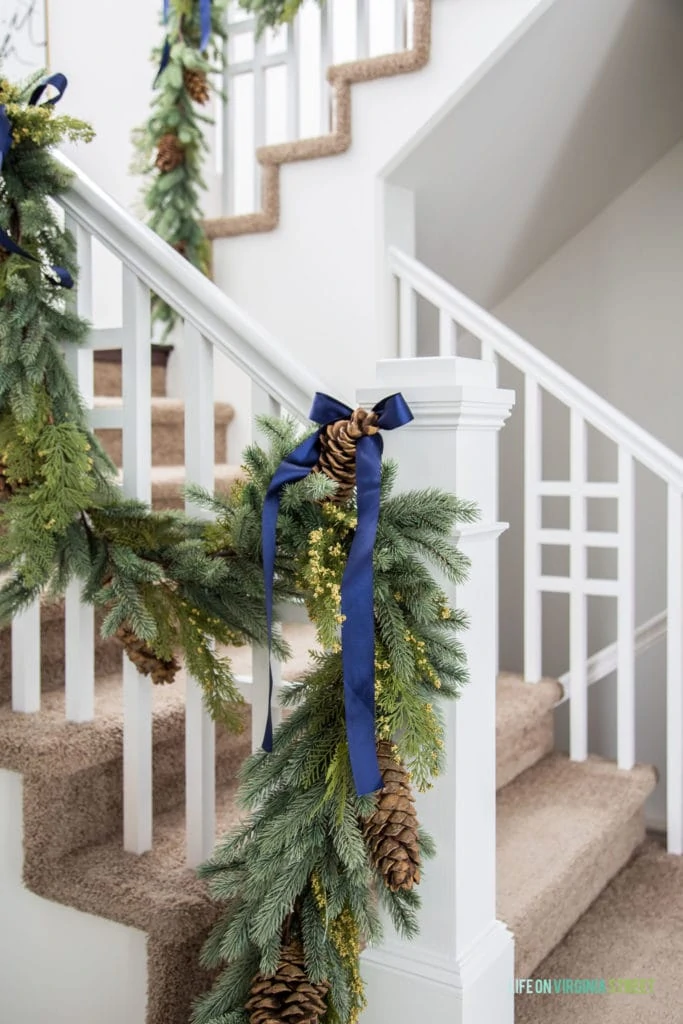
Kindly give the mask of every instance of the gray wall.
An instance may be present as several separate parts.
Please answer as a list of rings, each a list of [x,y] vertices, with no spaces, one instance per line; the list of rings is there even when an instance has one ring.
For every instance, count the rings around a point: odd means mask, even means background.
[[[683,146],[682,142],[514,291],[494,311],[499,318],[677,452],[683,455],[683,341]],[[523,418],[521,383],[515,371],[503,368],[501,383],[518,388],[518,407],[502,438],[501,516],[512,524],[502,543],[501,615],[501,664],[506,667],[521,667],[522,509],[520,491]],[[644,469],[638,472],[636,622],[641,623],[665,608],[665,489]],[[665,651],[663,642],[638,661],[638,759],[657,764],[664,780]],[[591,749],[613,757],[615,750],[614,679],[608,679],[591,690],[592,718]],[[551,596],[544,608],[545,671],[555,674],[568,669],[566,617],[557,608],[567,598]],[[549,401],[544,436],[545,468],[549,477],[562,478],[567,472],[567,416]],[[615,639],[613,602],[609,599],[590,599],[590,654]],[[598,444],[590,433],[592,479],[615,479],[615,449],[611,444]],[[663,780],[649,810],[655,817],[663,813]],[[596,511],[598,528],[610,527],[609,514],[604,507]],[[609,576],[611,565],[595,566]],[[562,720],[558,738],[566,740]]]

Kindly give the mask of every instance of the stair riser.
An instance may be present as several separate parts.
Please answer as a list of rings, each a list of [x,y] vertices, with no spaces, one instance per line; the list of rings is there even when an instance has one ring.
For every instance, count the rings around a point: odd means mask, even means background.
[[[152,465],[161,466],[175,466],[184,465],[184,418],[180,413],[172,422],[152,423]],[[116,466],[122,467],[122,431],[118,429],[99,429],[95,433]],[[216,423],[214,436],[215,452],[215,463],[227,463],[227,426],[223,423]]]
[[[94,394],[103,397],[122,397],[122,372],[120,364],[96,361],[94,365]],[[151,382],[152,388],[151,393],[153,397],[164,397],[166,393],[166,367],[153,364],[151,368]]]
[[[534,919],[525,930],[525,937],[515,936],[515,973],[517,977],[529,978],[544,959],[555,947],[590,906],[613,877],[623,868],[645,836],[643,813],[639,811],[616,831],[611,832],[601,848],[589,847],[581,858],[577,857],[563,882],[562,892],[551,891],[540,897],[534,907]]]
[[[40,887],[52,864],[64,856],[123,835],[123,769],[121,752],[114,759],[71,774],[59,775],[59,763],[50,766],[49,757],[24,782],[25,858],[25,879],[30,886]],[[184,714],[180,711],[171,721],[164,722],[164,738],[160,741],[156,728],[153,752],[153,800],[155,813],[163,813],[183,804],[185,791]],[[231,780],[250,751],[249,713],[245,713],[246,730],[238,737],[219,727],[216,737],[216,778],[219,785]]]
[[[551,711],[535,721],[526,729],[506,734],[503,741],[497,742],[497,761],[496,784],[498,791],[554,749],[554,713]]]
[[[41,629],[41,687],[44,692],[63,688],[65,681],[64,653],[65,649],[65,624],[63,607],[56,609],[43,610]],[[121,671],[123,649],[120,643],[113,638],[103,639],[100,634],[100,628],[103,617],[102,613],[96,613],[95,636],[95,675],[109,675]],[[0,631],[0,703],[9,701],[11,697],[11,629],[5,628]]]
[[[200,965],[200,954],[211,925],[205,925],[195,937],[181,944],[168,943],[151,936],[148,942],[148,991],[150,996],[147,1008],[146,1024],[188,1024],[195,999],[210,990],[217,973],[203,970]],[[216,908],[213,918],[217,920],[222,909]]]

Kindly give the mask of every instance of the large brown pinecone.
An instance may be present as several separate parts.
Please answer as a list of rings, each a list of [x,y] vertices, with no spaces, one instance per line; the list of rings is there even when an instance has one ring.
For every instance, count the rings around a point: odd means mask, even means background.
[[[249,1014],[250,1024],[319,1024],[327,1009],[326,1000],[329,985],[322,983],[311,983],[306,972],[303,949],[299,943],[294,942],[284,947],[277,972],[268,978],[260,973],[255,976],[245,1008]]]
[[[377,415],[357,407],[349,419],[337,421],[327,425],[321,433],[320,439],[321,451],[318,462],[314,468],[314,472],[321,472],[339,484],[333,500],[339,503],[345,502],[351,497],[356,481],[356,444],[362,436],[377,433],[379,429],[376,425]]]
[[[160,137],[155,164],[158,170],[163,173],[171,172],[183,163],[185,158],[185,151],[184,147],[175,134],[168,133]]]
[[[124,647],[127,655],[131,662],[136,665],[139,672],[152,678],[153,684],[168,684],[173,683],[176,675],[180,668],[178,661],[174,657],[169,660],[163,660],[157,657],[148,645],[142,640],[130,629],[125,624],[117,629],[115,634]]]
[[[391,742],[382,740],[378,744],[378,759],[384,785],[377,798],[377,809],[364,823],[364,836],[374,864],[384,877],[387,887],[393,892],[411,889],[420,882],[420,856],[418,840],[418,823],[410,781],[405,766],[394,758]]]
[[[207,76],[204,71],[184,68],[183,75],[183,80],[185,89],[192,100],[196,103],[203,105],[207,103],[210,97],[210,91]]]

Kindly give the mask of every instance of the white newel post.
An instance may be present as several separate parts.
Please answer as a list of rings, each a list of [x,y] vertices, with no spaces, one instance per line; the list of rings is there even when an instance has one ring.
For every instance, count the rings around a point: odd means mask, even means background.
[[[468,584],[450,590],[449,597],[470,616],[470,628],[463,636],[468,656],[470,681],[460,700],[445,707],[448,770],[431,791],[418,799],[420,821],[436,840],[439,856],[426,865],[421,889],[421,934],[410,943],[399,940],[389,925],[383,947],[366,951],[363,958],[368,998],[363,1024],[416,1024],[513,1024],[513,938],[504,925],[496,919],[496,887],[495,696],[497,661],[498,538],[505,526],[497,522],[497,437],[514,403],[514,392],[497,389],[494,363],[453,357],[388,360],[378,364],[376,387],[359,391],[358,403],[367,409],[384,396],[401,390],[416,417],[410,425],[384,435],[386,454],[399,462],[399,485],[402,490],[435,486],[476,502],[482,512],[479,524],[464,530],[459,542],[472,561]]]

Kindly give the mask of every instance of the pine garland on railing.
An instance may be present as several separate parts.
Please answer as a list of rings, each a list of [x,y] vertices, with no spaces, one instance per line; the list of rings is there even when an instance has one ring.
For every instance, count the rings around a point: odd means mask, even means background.
[[[116,635],[133,662],[156,682],[172,680],[178,667],[177,653],[201,685],[211,714],[237,727],[235,704],[241,700],[221,646],[267,640],[261,573],[250,546],[237,535],[234,543],[218,552],[209,549],[206,524],[177,512],[154,512],[141,503],[124,499],[116,482],[116,471],[88,426],[81,397],[67,367],[60,347],[82,343],[90,329],[57,285],[77,276],[73,238],[59,225],[52,202],[68,189],[70,176],[51,156],[48,148],[64,140],[91,139],[92,129],[80,121],[57,115],[53,104],[37,105],[42,87],[35,77],[23,88],[0,81],[0,571],[9,574],[0,588],[0,622],[4,622],[44,593],[62,596],[72,578],[81,581],[84,599],[105,609],[104,635]],[[63,90],[66,80],[53,76]]]
[[[339,633],[341,581],[358,525],[357,498],[324,475],[345,480],[347,467],[320,460],[317,472],[286,488],[282,495],[275,569],[281,588],[304,600],[321,647],[304,679],[285,688],[282,702],[290,712],[275,733],[273,753],[256,752],[243,766],[238,800],[249,816],[222,841],[200,873],[227,911],[206,943],[202,964],[212,970],[223,968],[212,990],[194,1007],[193,1024],[355,1024],[365,1004],[358,959],[363,946],[382,938],[377,905],[385,907],[398,931],[409,938],[418,930],[420,862],[434,853],[432,840],[418,827],[412,789],[427,790],[445,765],[440,699],[455,699],[466,678],[465,656],[457,634],[466,625],[462,614],[453,610],[428,568],[429,561],[451,582],[463,582],[468,560],[452,545],[453,526],[476,518],[473,507],[435,489],[392,495],[396,466],[383,464],[379,520],[374,555],[376,741],[383,786],[380,792],[357,797],[350,762],[344,704],[344,673]],[[217,517],[210,529],[217,550],[248,534],[258,551],[264,500],[278,467],[301,441],[290,422],[262,420],[271,448],[251,447],[245,454],[246,479],[225,499],[194,493]]]
[[[422,861],[435,851],[416,818],[413,788],[427,790],[445,766],[440,700],[456,698],[467,674],[459,633],[466,625],[428,569],[430,562],[447,581],[462,582],[468,562],[452,543],[453,527],[476,518],[473,507],[437,490],[391,494],[397,467],[381,463],[378,430],[406,424],[411,414],[398,395],[385,400],[369,412],[349,410],[323,395],[323,407],[344,410],[343,416],[313,417],[325,425],[304,441],[290,420],[262,420],[270,448],[251,446],[244,455],[244,477],[222,498],[188,487],[190,499],[216,514],[211,522],[125,500],[115,482],[115,470],[89,428],[81,399],[60,348],[81,342],[90,330],[57,286],[68,286],[77,272],[73,241],[54,216],[52,201],[67,190],[70,176],[50,156],[49,147],[64,138],[89,138],[89,126],[56,115],[54,105],[39,104],[45,88],[34,80],[23,90],[0,82],[0,571],[8,575],[0,588],[0,622],[45,593],[62,596],[71,579],[81,582],[84,599],[106,609],[103,633],[117,636],[134,665],[160,683],[173,680],[181,658],[202,686],[212,716],[239,728],[238,695],[229,662],[220,650],[234,643],[268,644],[279,659],[288,654],[278,632],[269,637],[268,601],[304,600],[321,646],[303,680],[284,689],[283,704],[291,711],[275,734],[272,753],[258,752],[244,764],[239,798],[249,816],[223,841],[201,873],[228,910],[204,947],[204,964],[223,973],[193,1011],[196,1024],[356,1024],[365,1002],[358,961],[362,946],[381,938],[378,904],[385,907],[399,932],[409,937],[417,931]],[[359,607],[346,605],[347,573],[360,537],[371,538],[360,569],[370,568],[369,603],[369,685],[371,786],[359,787],[356,727],[347,714],[349,658],[344,639]],[[284,466],[301,478],[278,491],[271,537],[267,530],[274,492]],[[274,536],[272,589],[263,572]],[[367,535],[369,505],[379,514]],[[62,76],[52,76],[61,93],[66,84]]]
[[[212,95],[211,76],[223,69],[226,0],[179,0],[171,0],[166,4],[165,42],[153,51],[153,62],[158,71],[150,116],[146,124],[133,134],[137,155],[134,170],[146,176],[144,199],[149,226],[190,262],[205,274],[210,273],[210,246],[202,226],[202,196],[206,189],[203,171],[208,148],[205,136],[206,126],[213,123],[212,117],[203,112]],[[156,297],[153,304],[154,319],[164,325],[166,335],[178,320],[170,307]],[[204,5],[210,8],[209,33],[202,23]]]
[[[252,14],[256,19],[257,34],[261,34],[269,27],[273,28],[290,23],[294,20],[305,0],[238,0],[239,6],[244,10]],[[321,7],[326,0],[318,0]]]

